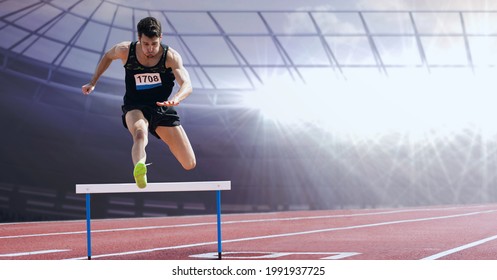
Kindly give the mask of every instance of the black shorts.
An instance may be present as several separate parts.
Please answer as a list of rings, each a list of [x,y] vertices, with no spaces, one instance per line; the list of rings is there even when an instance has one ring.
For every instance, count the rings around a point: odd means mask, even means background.
[[[155,131],[158,126],[166,126],[171,127],[180,125],[180,121],[179,116],[176,111],[173,107],[159,106],[154,105],[150,106],[144,105],[123,105],[122,108],[123,113],[122,117],[122,121],[125,128],[128,128],[126,123],[126,119],[125,117],[127,112],[138,109],[142,112],[144,116],[147,120],[149,124],[148,128],[150,133],[159,139],[161,138]]]

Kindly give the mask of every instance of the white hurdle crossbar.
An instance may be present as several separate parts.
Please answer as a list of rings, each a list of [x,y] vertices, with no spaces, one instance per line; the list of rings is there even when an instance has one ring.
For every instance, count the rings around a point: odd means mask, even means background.
[[[91,260],[92,251],[91,250],[91,227],[90,194],[107,193],[132,193],[155,192],[173,192],[196,191],[216,191],[217,217],[218,260],[222,258],[222,247],[221,224],[221,190],[231,190],[231,181],[200,181],[198,182],[177,182],[155,183],[148,183],[146,188],[142,189],[138,188],[135,183],[107,184],[76,184],[76,194],[86,194],[86,214],[87,236],[87,250],[88,260]]]

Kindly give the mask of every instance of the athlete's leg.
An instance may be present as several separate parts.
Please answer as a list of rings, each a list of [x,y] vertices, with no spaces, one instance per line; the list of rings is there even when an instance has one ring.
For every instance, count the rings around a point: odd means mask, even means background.
[[[164,126],[157,126],[156,132],[164,142],[168,145],[170,150],[183,167],[184,169],[189,170],[195,168],[196,164],[196,160],[195,155],[189,140],[186,133],[181,125],[177,126],[168,127]]]
[[[133,138],[133,144],[131,152],[133,164],[135,165],[140,162],[145,164],[146,160],[146,153],[145,149],[148,143],[148,122],[140,110],[132,110],[127,112],[125,118],[128,129],[131,134]]]
[[[147,184],[147,179],[146,172],[147,174],[146,159],[146,153],[145,149],[148,143],[148,122],[140,110],[132,110],[126,113],[126,123],[129,130],[133,138],[132,154],[132,158],[134,165],[134,169],[133,173],[137,186],[141,188],[145,188]]]

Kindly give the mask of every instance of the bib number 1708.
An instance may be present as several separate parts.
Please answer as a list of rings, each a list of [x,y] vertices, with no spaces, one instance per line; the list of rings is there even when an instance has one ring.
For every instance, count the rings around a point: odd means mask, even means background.
[[[143,90],[161,86],[161,78],[159,73],[146,73],[142,74],[136,74],[134,75],[136,84],[136,89],[139,90]]]

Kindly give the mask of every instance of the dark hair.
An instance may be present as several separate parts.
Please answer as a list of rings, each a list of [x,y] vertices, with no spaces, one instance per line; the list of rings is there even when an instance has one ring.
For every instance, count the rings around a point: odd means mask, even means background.
[[[137,25],[138,36],[140,37],[144,35],[150,38],[156,37],[160,37],[162,33],[161,24],[156,18],[152,17],[147,17],[140,20]]]

